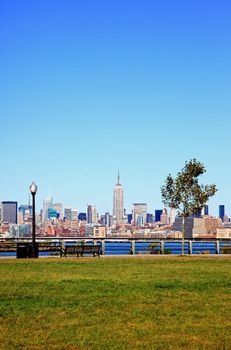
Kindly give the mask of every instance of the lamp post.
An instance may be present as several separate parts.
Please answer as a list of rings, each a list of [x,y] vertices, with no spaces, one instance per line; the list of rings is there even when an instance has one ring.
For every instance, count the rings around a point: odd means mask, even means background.
[[[35,216],[35,197],[37,190],[37,186],[34,181],[33,181],[30,187],[30,191],[32,196],[32,258],[34,258],[36,257],[35,250],[35,233],[36,229]]]

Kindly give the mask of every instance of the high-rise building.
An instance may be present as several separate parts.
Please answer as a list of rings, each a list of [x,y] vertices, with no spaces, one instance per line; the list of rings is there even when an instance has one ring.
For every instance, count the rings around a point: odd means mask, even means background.
[[[209,207],[210,206],[206,205],[204,207],[204,215],[209,215]]]
[[[149,213],[147,213],[147,217],[146,222],[149,224],[153,223],[153,214]]]
[[[2,222],[6,222],[12,224],[17,224],[17,207],[18,205],[16,201],[3,201],[1,204],[1,220]]]
[[[53,202],[53,200],[51,196],[50,196],[44,200],[43,203],[42,218],[42,222],[46,222],[48,218],[48,209],[51,208],[52,208]]]
[[[167,225],[168,223],[168,217],[167,210],[168,209],[164,208],[161,215],[160,220],[161,224]]]
[[[163,210],[155,210],[155,222],[160,222],[161,218],[161,217]]]
[[[70,221],[78,221],[78,213],[77,209],[73,209],[69,207],[68,208],[64,208],[64,214],[65,220]]]
[[[87,207],[87,223],[92,223],[93,222],[92,219],[92,207],[93,206],[89,205]]]
[[[144,226],[146,224],[147,216],[147,204],[145,203],[133,203],[133,225],[138,226]]]
[[[132,214],[128,214],[127,217],[128,224],[131,224],[132,222]]]
[[[224,221],[225,211],[225,205],[219,205],[219,218],[223,221]]]
[[[123,224],[124,212],[124,200],[123,187],[120,183],[120,176],[118,172],[118,176],[117,183],[114,188],[113,203],[113,215],[116,226]]]
[[[89,205],[87,207],[87,222],[90,223],[97,224],[98,222],[98,214],[95,206]]]
[[[170,211],[169,221],[170,225],[173,225],[175,221],[176,215],[177,213],[175,208],[171,208]]]
[[[63,218],[63,208],[62,203],[54,203],[51,208],[57,211],[59,221],[60,220],[64,219]]]

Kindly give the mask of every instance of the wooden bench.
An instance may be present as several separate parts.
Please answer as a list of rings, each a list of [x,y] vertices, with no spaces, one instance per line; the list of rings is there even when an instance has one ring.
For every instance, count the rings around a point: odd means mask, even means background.
[[[63,248],[62,256],[67,257],[67,255],[76,255],[77,257],[82,256],[83,258],[84,254],[92,254],[94,257],[97,256],[99,257],[102,253],[100,245],[68,245]]]

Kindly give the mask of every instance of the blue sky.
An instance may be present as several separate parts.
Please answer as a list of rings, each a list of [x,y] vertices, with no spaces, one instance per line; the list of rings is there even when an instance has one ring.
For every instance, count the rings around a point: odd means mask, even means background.
[[[35,180],[39,188],[37,199],[39,208],[49,191],[49,184],[55,201],[84,210],[87,203],[96,205],[100,212],[112,210],[112,193],[119,168],[125,193],[125,206],[129,213],[133,202],[146,201],[150,212],[162,207],[160,189],[168,173],[174,174],[184,166],[185,161],[195,157],[206,165],[207,173],[201,180],[205,183],[216,183],[220,190],[210,203],[212,213],[217,214],[218,204],[226,204],[227,212],[231,216],[230,152],[231,108],[231,48],[230,44],[231,30],[231,5],[229,1],[169,0],[98,1],[54,0],[27,1],[1,0],[0,5],[0,107],[1,129],[0,145],[1,149],[0,200],[18,200],[20,204],[27,202],[30,182]]]

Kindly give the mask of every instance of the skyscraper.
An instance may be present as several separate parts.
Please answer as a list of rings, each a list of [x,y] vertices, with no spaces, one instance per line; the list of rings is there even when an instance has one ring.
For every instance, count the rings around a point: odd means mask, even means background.
[[[225,205],[219,205],[219,218],[223,221],[224,221],[225,211]]]
[[[53,203],[53,200],[51,196],[50,196],[44,200],[43,203],[42,218],[42,222],[46,222],[48,218],[48,209],[52,207]]]
[[[146,224],[147,216],[147,204],[145,203],[133,203],[133,225],[140,226],[144,226]]]
[[[16,201],[3,201],[1,204],[2,209],[1,210],[2,214],[1,215],[1,220],[2,222],[6,222],[14,224],[17,224],[17,207],[18,205]]]
[[[116,226],[120,225],[123,223],[124,211],[124,200],[123,187],[120,183],[120,176],[118,172],[118,174],[117,183],[114,188],[113,203],[113,215],[115,222]]]

